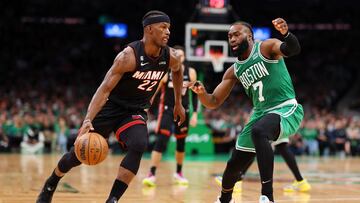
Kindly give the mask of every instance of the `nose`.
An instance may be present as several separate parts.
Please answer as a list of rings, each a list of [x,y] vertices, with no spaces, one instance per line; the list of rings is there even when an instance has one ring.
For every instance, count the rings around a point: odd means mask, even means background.
[[[167,35],[170,35],[170,30],[167,28],[165,31],[166,36]]]
[[[235,43],[236,39],[234,37],[230,37],[229,40],[230,44],[231,44]]]

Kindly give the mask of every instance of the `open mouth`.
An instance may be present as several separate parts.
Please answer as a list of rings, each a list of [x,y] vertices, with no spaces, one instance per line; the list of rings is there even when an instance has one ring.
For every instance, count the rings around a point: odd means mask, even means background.
[[[231,46],[231,49],[234,51],[238,49],[238,45],[235,45]]]

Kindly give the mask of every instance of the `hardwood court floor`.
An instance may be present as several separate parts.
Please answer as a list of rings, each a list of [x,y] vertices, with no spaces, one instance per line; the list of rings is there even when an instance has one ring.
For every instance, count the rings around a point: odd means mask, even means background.
[[[297,159],[303,174],[310,182],[313,188],[310,193],[293,193],[287,194],[282,192],[282,187],[293,180],[292,176],[284,162],[275,162],[275,182],[274,187],[276,202],[303,203],[325,203],[332,202],[345,203],[360,203],[360,158],[350,158],[342,160],[336,158],[321,159],[311,157]],[[138,175],[131,184],[120,202],[129,203],[140,203],[144,202],[161,203],[213,203],[220,191],[214,180],[214,175],[222,173],[225,166],[225,161],[186,161],[183,174],[191,181],[188,187],[184,187],[173,185],[171,179],[175,166],[174,160],[163,162],[157,172],[157,188],[147,188],[142,186],[141,181],[147,175],[149,166],[149,159],[143,159]],[[56,155],[36,155],[0,154],[0,203],[28,203],[35,202],[36,197],[44,181],[52,171],[60,156]],[[117,172],[118,165],[123,156],[109,156],[103,163],[97,166],[82,166],[76,168],[61,181],[57,191],[54,196],[53,203],[104,203]],[[257,203],[260,187],[257,167],[255,163],[250,169],[243,184],[243,192],[235,195],[236,203]]]

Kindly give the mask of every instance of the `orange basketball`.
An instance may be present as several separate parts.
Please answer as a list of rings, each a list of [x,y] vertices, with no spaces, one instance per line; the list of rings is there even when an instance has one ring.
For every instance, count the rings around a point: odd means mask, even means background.
[[[94,165],[98,164],[104,160],[107,156],[108,152],[108,145],[105,139],[100,134],[93,132],[89,132],[77,138],[74,145],[75,145],[75,153],[78,160],[87,165]]]

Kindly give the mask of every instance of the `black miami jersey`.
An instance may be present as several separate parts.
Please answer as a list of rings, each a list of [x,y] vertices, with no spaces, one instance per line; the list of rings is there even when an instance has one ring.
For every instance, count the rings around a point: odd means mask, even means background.
[[[172,75],[170,70],[168,73],[168,79],[164,85],[161,90],[163,92],[162,93],[161,97],[163,101],[161,101],[166,109],[168,109],[172,110],[175,104],[174,89]],[[188,108],[189,102],[189,93],[188,88],[184,87],[183,86],[181,95],[182,97],[182,105],[185,107],[183,108]],[[188,66],[184,66],[183,79],[183,85],[185,85],[189,82],[190,82],[189,68]]]
[[[123,108],[127,109],[142,110],[150,107],[150,100],[157,88],[161,80],[169,70],[170,52],[168,46],[164,47],[161,51],[160,55],[156,58],[151,58],[145,54],[144,45],[142,41],[136,41],[129,44],[130,47],[134,50],[136,61],[136,68],[133,72],[129,72],[125,73],[113,90],[111,92],[108,99],[112,102],[118,105]]]

